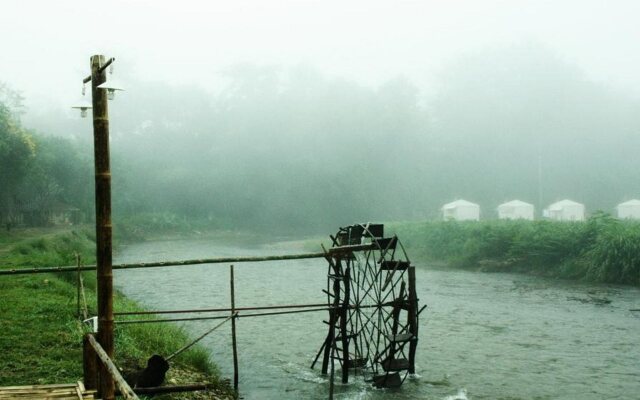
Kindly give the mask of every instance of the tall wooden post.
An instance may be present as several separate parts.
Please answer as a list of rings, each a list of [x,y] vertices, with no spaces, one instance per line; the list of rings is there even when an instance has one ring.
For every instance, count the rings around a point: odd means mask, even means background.
[[[230,291],[231,301],[231,309],[232,317],[231,321],[232,331],[232,343],[233,359],[234,377],[233,382],[234,388],[237,392],[238,388],[239,375],[238,370],[238,357],[237,350],[236,329],[235,293],[234,276],[234,267],[232,264],[230,267],[230,285],[231,293]]]
[[[91,345],[90,346],[88,335],[92,335],[92,333],[86,333],[83,338],[83,382],[86,389],[91,390],[98,390],[98,379],[97,372],[99,363],[95,351]]]
[[[416,290],[416,283],[415,266],[409,266],[408,271],[409,288],[408,295],[409,304],[408,311],[408,315],[409,331],[413,336],[409,344],[410,347],[409,352],[409,365],[408,372],[415,375],[415,357],[418,339],[418,322],[417,318],[418,308],[418,302]]]
[[[336,322],[339,317],[340,299],[340,286],[339,277],[341,274],[341,270],[339,258],[336,258],[335,262],[329,261],[334,274],[333,289],[333,301],[331,309],[329,311],[329,331],[325,340],[323,360],[321,372],[326,376],[329,366],[329,362],[333,366],[335,332],[336,326]],[[333,367],[331,370],[331,385],[333,385]],[[332,391],[332,386],[330,386],[330,387]]]
[[[105,57],[101,55],[95,55],[90,58],[93,111],[94,143],[95,178],[96,231],[97,285],[98,341],[110,359],[113,358],[114,349],[113,342],[113,300],[112,251],[111,198],[111,184],[109,142],[109,129],[107,95],[106,90],[96,88],[106,80],[106,72],[102,67],[105,63]],[[104,366],[100,366],[100,389],[101,397],[106,400],[113,400],[115,388],[113,379]]]

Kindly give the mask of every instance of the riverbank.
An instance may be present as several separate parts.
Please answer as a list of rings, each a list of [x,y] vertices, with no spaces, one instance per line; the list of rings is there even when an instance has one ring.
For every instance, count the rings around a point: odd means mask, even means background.
[[[72,382],[82,379],[82,340],[83,328],[76,315],[76,275],[72,273],[62,274],[43,274],[0,277],[0,308],[2,312],[0,319],[0,353],[3,357],[0,373],[0,385],[10,385]],[[0,233],[0,264],[1,268],[75,265],[75,252],[82,257],[83,263],[93,263],[95,259],[95,243],[91,229],[31,229]],[[152,354],[168,355],[189,342],[189,336],[178,327],[166,324],[150,324],[146,325],[128,325],[116,328],[115,363],[126,368],[142,368]],[[206,350],[196,346],[173,360],[166,381],[176,384],[192,383],[196,381],[212,383],[217,388],[203,397],[203,393],[166,396],[163,398],[234,398],[233,392],[227,381],[221,379]],[[85,272],[84,276],[89,315],[95,315],[95,272]],[[115,292],[114,299],[114,308],[119,311],[141,310],[136,303]]]
[[[607,214],[597,213],[585,222],[517,221],[506,220],[477,222],[473,221],[462,222],[452,221],[392,223],[388,225],[388,231],[397,233],[413,259],[429,262],[445,264],[449,267],[488,272],[514,272],[591,282],[623,284],[640,286],[640,222],[616,220]]]

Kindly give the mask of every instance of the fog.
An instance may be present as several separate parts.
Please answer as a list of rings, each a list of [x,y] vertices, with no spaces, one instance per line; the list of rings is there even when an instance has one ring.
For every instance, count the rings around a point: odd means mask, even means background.
[[[538,212],[552,201],[568,198],[585,203],[588,211],[609,210],[623,200],[640,196],[639,180],[640,124],[637,111],[640,101],[640,53],[637,48],[639,7],[635,1],[489,2],[239,2],[204,5],[196,2],[113,2],[105,3],[8,1],[0,15],[1,58],[0,81],[25,96],[22,123],[42,134],[71,138],[90,154],[91,120],[82,120],[67,107],[80,95],[81,81],[88,73],[89,55],[101,53],[116,57],[115,74],[127,87],[110,103],[115,209],[122,216],[158,210],[243,228],[280,228],[324,231],[341,224],[371,220],[418,220],[438,218],[440,205],[460,197],[481,204],[484,218],[494,218],[496,205],[516,198],[535,204]]]

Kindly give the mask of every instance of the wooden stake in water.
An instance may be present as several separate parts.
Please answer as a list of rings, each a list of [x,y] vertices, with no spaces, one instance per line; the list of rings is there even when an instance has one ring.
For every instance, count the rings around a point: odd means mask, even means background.
[[[415,356],[417,347],[418,335],[418,309],[417,311],[418,302],[416,290],[416,283],[415,266],[410,266],[408,270],[409,290],[408,296],[409,298],[408,319],[409,325],[409,331],[413,336],[410,342],[409,357],[409,368],[408,372],[411,374],[415,374]]]
[[[237,392],[238,386],[238,362],[237,353],[236,330],[236,319],[235,304],[234,281],[234,266],[230,264],[230,280],[231,308],[232,318],[231,322],[232,334],[233,365],[234,369],[234,388]]]

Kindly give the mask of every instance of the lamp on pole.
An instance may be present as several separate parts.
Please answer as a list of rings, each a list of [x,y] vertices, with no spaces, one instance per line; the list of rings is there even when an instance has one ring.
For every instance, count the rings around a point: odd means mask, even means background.
[[[113,289],[112,256],[111,192],[111,184],[109,138],[108,97],[112,97],[108,92],[109,88],[102,86],[106,81],[106,69],[115,61],[114,57],[108,60],[102,55],[95,55],[90,58],[91,75],[83,79],[83,84],[91,82],[93,121],[94,148],[95,184],[96,242],[97,284],[98,341],[110,359],[114,356],[113,319]],[[115,385],[112,377],[104,367],[100,366],[99,392],[104,400],[112,400],[115,396]],[[84,114],[90,107],[79,108]]]

